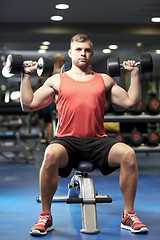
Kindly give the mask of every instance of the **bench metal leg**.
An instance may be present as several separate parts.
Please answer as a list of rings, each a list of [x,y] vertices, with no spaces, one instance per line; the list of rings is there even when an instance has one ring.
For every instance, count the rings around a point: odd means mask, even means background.
[[[71,179],[70,183],[68,186],[69,190],[68,192],[68,196],[54,196],[52,200],[52,202],[66,202],[67,204],[80,203],[81,203],[82,221],[82,226],[81,233],[91,234],[95,234],[99,232],[97,221],[97,215],[96,202],[99,203],[108,203],[112,202],[112,199],[107,195],[96,195],[95,187],[93,179],[88,176],[88,174],[78,173],[76,173]],[[41,201],[40,197],[37,197],[37,201],[39,202]]]
[[[97,214],[95,198],[96,198],[95,188],[93,180],[89,177],[87,177],[85,178],[80,176],[79,178],[81,193],[80,191],[80,196],[83,200],[82,207],[82,227],[81,232],[83,233],[94,234],[99,232],[100,230],[98,229],[97,220]]]

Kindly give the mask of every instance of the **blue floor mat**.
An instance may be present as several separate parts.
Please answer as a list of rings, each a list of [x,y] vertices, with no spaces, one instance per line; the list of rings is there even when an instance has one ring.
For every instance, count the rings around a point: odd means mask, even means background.
[[[84,240],[95,239],[99,240],[103,239],[113,240],[130,239],[137,240],[141,239],[150,240],[159,240],[160,232],[160,174],[154,168],[154,171],[140,171],[138,185],[137,194],[135,204],[135,208],[137,215],[149,228],[149,233],[146,235],[135,235],[126,230],[121,230],[120,226],[121,220],[121,216],[123,209],[123,200],[119,186],[119,174],[117,172],[105,177],[98,172],[95,172],[91,175],[95,182],[96,191],[97,189],[100,194],[107,194],[111,196],[114,202],[105,204],[101,203],[97,204],[98,227],[100,228],[100,233],[93,235],[89,235],[80,233],[81,225],[81,206],[78,204],[68,205],[64,203],[52,203],[52,211],[54,222],[54,231],[49,232],[46,236],[41,238],[47,240],[51,239],[62,240]],[[38,171],[34,164],[0,164],[0,220],[1,226],[0,235],[0,239],[5,240],[28,240],[38,238],[36,237],[30,236],[29,232],[31,227],[33,226],[38,218],[41,211],[41,204],[36,202],[36,198],[39,194]],[[59,181],[59,185],[56,195],[67,195],[67,186],[70,180],[70,177],[63,179],[62,177]]]

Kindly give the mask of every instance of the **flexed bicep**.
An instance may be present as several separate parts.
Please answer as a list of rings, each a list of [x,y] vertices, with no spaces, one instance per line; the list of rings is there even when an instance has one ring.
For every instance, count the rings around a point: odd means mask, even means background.
[[[115,105],[119,106],[123,108],[128,108],[130,104],[130,100],[127,92],[122,88],[115,83],[110,90],[110,102]]]
[[[35,111],[45,107],[46,106],[50,104],[53,100],[55,96],[56,90],[57,92],[58,86],[59,78],[55,77],[52,76],[46,80],[44,84],[33,93],[28,77],[23,78],[21,85],[21,104],[23,111]]]

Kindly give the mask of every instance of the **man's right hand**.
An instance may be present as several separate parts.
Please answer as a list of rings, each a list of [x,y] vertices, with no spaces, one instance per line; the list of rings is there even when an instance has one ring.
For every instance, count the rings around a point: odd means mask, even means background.
[[[38,66],[38,63],[35,61],[30,61],[32,60],[28,61],[24,61],[24,69],[23,67],[24,71],[27,71],[32,73],[37,70]]]

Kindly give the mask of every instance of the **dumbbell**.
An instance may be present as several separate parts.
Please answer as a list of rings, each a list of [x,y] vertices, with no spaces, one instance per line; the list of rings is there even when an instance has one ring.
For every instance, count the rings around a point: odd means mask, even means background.
[[[119,133],[115,134],[115,139],[119,141],[120,142],[125,142],[125,139],[122,133]]]
[[[135,130],[130,133],[124,133],[110,134],[106,134],[113,137],[120,142],[127,143],[127,144],[131,143],[129,144],[136,146],[140,146],[143,141],[143,137],[142,133],[138,132],[140,131]]]
[[[158,114],[160,111],[160,103],[158,99],[156,98],[151,99],[148,103],[147,108],[150,113],[154,114]]]
[[[140,146],[143,141],[143,137],[144,137],[142,133],[136,130],[132,130],[132,132],[130,133],[123,133],[111,134],[109,135],[113,137],[120,142],[123,142],[128,144],[131,143],[131,145],[138,146]]]
[[[148,136],[147,141],[148,139],[148,144],[150,145],[157,146],[159,142],[160,138],[159,137],[159,133],[156,131],[152,131],[147,134]]]
[[[142,142],[148,144],[148,145],[157,146],[159,142],[159,134],[158,132],[154,130],[153,132],[153,130],[147,133],[141,133],[140,131],[134,130],[131,133],[130,137],[130,141],[132,145],[136,146],[140,146]],[[125,139],[125,134],[123,136]]]
[[[159,140],[160,140],[159,134],[158,132],[154,130],[155,131],[151,131],[147,133],[142,133],[136,130],[134,130],[130,133],[132,134],[126,133],[119,133],[114,136],[115,138],[116,139],[121,142],[128,143],[129,143],[130,141],[131,145],[136,146],[140,146],[142,142],[143,142],[149,145],[156,146],[159,144]]]
[[[111,76],[112,77],[116,77],[121,75],[121,71],[119,70],[124,69],[123,64],[121,64],[119,58],[109,58],[107,61],[107,74]],[[141,55],[140,61],[136,62],[134,66],[137,67],[141,68],[141,72],[144,73],[148,73],[153,71],[153,65],[152,56],[149,54],[145,54]]]
[[[136,130],[133,130],[131,133],[130,138],[131,144],[136,146],[140,146],[143,141],[143,137],[144,137],[142,133]]]
[[[4,66],[5,70],[8,74],[18,74],[22,72],[24,67],[26,67],[28,66],[24,64],[24,61],[22,56],[17,54],[9,54],[7,58],[6,65]],[[52,60],[48,58],[44,58],[40,57],[38,60],[38,64],[37,73],[38,76],[48,76],[52,75],[54,68],[53,60]]]

